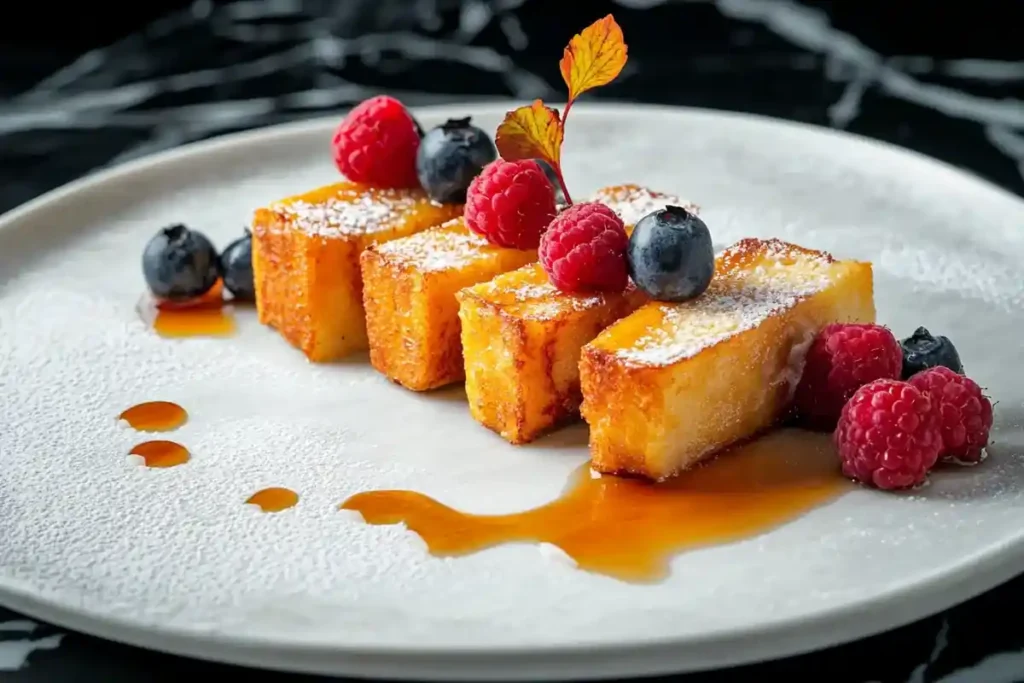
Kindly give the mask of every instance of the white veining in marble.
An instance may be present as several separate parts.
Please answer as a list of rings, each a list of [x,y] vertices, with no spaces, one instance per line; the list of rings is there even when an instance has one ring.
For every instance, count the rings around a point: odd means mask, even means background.
[[[493,75],[515,98],[551,97],[561,91],[494,48],[472,44],[491,25],[501,31],[513,51],[525,49],[530,39],[513,12],[524,0],[479,1],[436,0],[415,2],[411,13],[406,4],[390,0],[379,1],[377,22],[401,29],[342,38],[332,30],[348,18],[342,8],[336,16],[314,16],[310,0],[245,0],[217,7],[204,0],[196,1],[189,10],[164,17],[145,29],[146,39],[155,43],[202,21],[217,36],[270,48],[259,58],[228,65],[136,80],[118,58],[138,36],[92,51],[0,107],[0,134],[39,129],[89,129],[113,125],[150,131],[149,137],[109,161],[115,163],[234,128],[302,118],[310,110],[343,105],[377,91],[328,72],[354,56],[383,68],[399,54],[403,60],[449,60]],[[975,95],[966,89],[931,83],[921,78],[939,75],[962,82],[1004,83],[1024,80],[1024,63],[974,59],[938,60],[927,57],[881,55],[850,35],[834,28],[825,12],[791,0],[685,0],[694,4],[711,4],[727,19],[761,26],[809,53],[825,56],[827,77],[847,85],[828,113],[833,126],[846,127],[859,116],[862,96],[868,89],[986,127],[990,140],[1024,133],[1024,102]],[[186,93],[210,86],[249,82],[291,68],[317,71],[313,86],[274,96],[230,99],[188,106],[136,108],[169,93]],[[437,30],[441,12],[459,8],[459,23],[455,30],[439,37],[416,32]],[[444,84],[435,84],[435,94],[414,93],[422,105],[463,96],[443,92]],[[651,8],[673,0],[616,0],[616,4],[632,9]],[[995,148],[1024,166],[1019,148],[992,141]],[[398,98],[411,93],[391,90]],[[793,64],[804,59],[807,55],[795,55]],[[93,85],[83,90],[83,79]]]
[[[58,648],[64,638],[64,634],[55,634],[38,638],[33,635],[39,626],[34,622],[26,620],[17,620],[13,621],[0,622],[0,634],[7,634],[14,633],[25,634],[25,638],[0,640],[0,671],[16,671],[26,666],[29,657],[33,652],[41,650],[53,650]]]
[[[950,622],[945,618],[936,634],[932,650],[927,660],[916,666],[905,683],[1018,683],[1024,679],[1024,649],[1016,651],[994,653],[973,664],[961,667],[941,677],[932,676],[932,668],[947,649],[950,641]]]

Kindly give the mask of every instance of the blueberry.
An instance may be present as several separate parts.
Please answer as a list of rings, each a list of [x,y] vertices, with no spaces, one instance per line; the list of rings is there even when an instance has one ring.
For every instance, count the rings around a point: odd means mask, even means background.
[[[539,159],[535,159],[544,172],[555,191],[555,198],[556,206],[562,207],[567,203],[557,175],[552,167],[546,161]]]
[[[246,301],[255,301],[255,294],[252,261],[252,240],[251,235],[247,229],[246,234],[228,245],[221,254],[220,259],[223,275],[224,285],[236,299]]]
[[[964,374],[964,370],[958,353],[951,341],[945,336],[934,337],[925,327],[919,327],[911,336],[901,341],[903,356],[902,378],[908,379],[915,374],[930,367],[943,366],[959,374]]]
[[[216,282],[220,276],[220,262],[215,248],[208,238],[200,232],[191,230],[181,223],[162,228],[147,244],[143,253],[142,263],[144,277],[149,288],[155,297],[171,300],[183,300],[197,297],[207,292]]]
[[[714,273],[714,252],[710,233],[706,225],[699,217],[678,206],[668,206],[645,216],[637,222],[630,237],[627,253],[629,273],[636,285],[656,300],[677,302],[695,298],[707,289]]]
[[[497,150],[489,136],[482,130],[470,124],[471,118],[450,119],[444,124],[428,131],[423,137],[416,158],[416,169],[421,186],[433,200],[444,203],[457,203],[465,201],[466,191],[473,178],[479,174],[483,167],[497,158]]]

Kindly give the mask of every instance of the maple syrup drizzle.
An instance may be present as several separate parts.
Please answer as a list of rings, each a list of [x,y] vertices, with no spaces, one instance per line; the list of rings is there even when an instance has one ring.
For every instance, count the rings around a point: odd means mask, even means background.
[[[842,477],[829,435],[784,429],[727,451],[713,461],[661,484],[611,476],[591,478],[588,465],[576,470],[566,491],[558,499],[535,509],[504,515],[477,515],[458,511],[424,495],[410,491],[373,491],[353,495],[340,508],[359,511],[367,522],[375,525],[402,523],[421,536],[434,556],[457,556],[512,542],[546,542],[556,545],[573,558],[581,569],[633,582],[655,581],[667,576],[671,557],[685,550],[731,542],[765,532],[841,495],[852,486]]]
[[[190,460],[190,453],[186,447],[176,442],[163,440],[154,440],[141,443],[132,448],[130,454],[138,456],[143,459],[145,466],[152,468],[168,468],[184,464]]]
[[[270,513],[283,511],[294,506],[298,503],[299,498],[298,494],[290,489],[281,487],[270,487],[258,491],[248,498],[244,503],[258,506],[262,511]]]
[[[152,401],[138,404],[127,409],[119,415],[119,420],[125,420],[132,428],[140,431],[157,432],[172,431],[182,426],[188,420],[188,415],[184,408],[175,403],[164,401]]]
[[[193,337],[197,336],[218,337],[231,336],[236,330],[232,302],[224,300],[222,281],[218,281],[209,291],[195,299],[179,302],[158,300],[147,294],[143,296],[137,308],[141,319],[161,336],[172,338]]]

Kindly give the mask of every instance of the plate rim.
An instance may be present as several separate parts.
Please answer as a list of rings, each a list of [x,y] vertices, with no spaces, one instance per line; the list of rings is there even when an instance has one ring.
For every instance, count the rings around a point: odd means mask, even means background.
[[[541,647],[510,644],[453,648],[445,646],[285,644],[264,636],[205,633],[161,626],[142,627],[125,619],[74,609],[0,578],[0,602],[21,613],[66,628],[134,646],[206,660],[295,672],[378,677],[427,677],[437,680],[467,679],[512,680],[539,676],[549,679],[678,673],[778,659],[844,643],[925,618],[980,594],[1016,576],[1024,560],[1024,533],[963,559],[953,571],[937,572],[909,586],[903,585],[860,602],[766,624],[683,639],[667,637],[613,646],[581,642]],[[328,132],[337,124],[338,113],[221,135],[92,172],[0,214],[0,238],[36,213],[58,202],[100,189],[112,182],[180,162],[197,161],[258,141],[263,145]],[[724,118],[865,144],[880,152],[901,155],[953,173],[959,183],[966,182],[1024,207],[1024,198],[971,172],[899,145],[828,127],[753,114],[701,108],[605,101],[578,105],[587,116],[617,116],[640,109],[647,115],[689,118]],[[418,115],[442,116],[455,110],[499,114],[520,103],[510,98],[410,108]]]
[[[182,158],[211,154],[255,140],[266,142],[274,138],[299,137],[335,127],[340,115],[349,110],[345,107],[330,115],[320,115],[296,121],[268,125],[214,136],[110,166],[101,167],[12,208],[0,215],[0,230],[6,229],[29,214],[54,202],[118,178],[152,170]],[[686,116],[702,118],[722,118],[790,129],[808,134],[843,139],[909,157],[942,168],[979,187],[1024,204],[1024,198],[968,169],[963,169],[945,161],[899,145],[860,134],[811,123],[778,118],[760,114],[697,107],[638,103],[623,101],[606,100],[595,102],[582,102],[574,107],[577,112],[592,116],[615,115],[640,108],[646,113],[664,116]],[[518,100],[498,98],[487,100],[449,103],[410,108],[415,114],[440,115],[450,110],[464,111],[468,108],[488,114],[500,113],[521,104]],[[553,107],[562,108],[565,103],[552,103]]]

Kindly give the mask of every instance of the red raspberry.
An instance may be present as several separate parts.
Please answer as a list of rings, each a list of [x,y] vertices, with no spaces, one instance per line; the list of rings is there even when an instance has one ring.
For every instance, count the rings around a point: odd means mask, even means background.
[[[420,138],[413,118],[399,101],[387,96],[377,96],[364,101],[351,110],[338,127],[332,141],[333,158],[339,171],[349,180],[389,188],[410,188],[418,186],[415,164]]]
[[[889,379],[879,379],[859,388],[843,409],[834,436],[844,475],[863,483],[887,490],[907,488],[922,484],[937,460],[942,446],[942,438],[929,396],[907,382]]]
[[[539,250],[539,259],[550,280],[558,289],[568,292],[602,291],[623,292],[628,282],[626,252],[628,245],[628,238],[622,219],[611,209],[602,203],[583,203],[571,206],[556,217],[541,238]]]
[[[554,190],[538,163],[532,160],[508,161],[498,159],[488,165],[471,182],[468,188],[464,215],[466,226],[495,245],[509,248],[533,249],[538,246],[541,235],[556,214]]]
[[[837,324],[829,324],[819,332],[808,350],[804,370],[794,396],[795,407],[800,415],[811,425],[829,429],[835,425],[844,406],[858,388],[876,379],[899,379],[902,371],[902,351],[898,341],[887,328],[873,324]]]
[[[937,414],[943,441],[941,456],[947,460],[963,464],[976,464],[983,459],[993,419],[992,405],[989,399],[983,395],[981,388],[972,380],[943,366],[937,366],[915,374],[907,382],[928,395]]]

